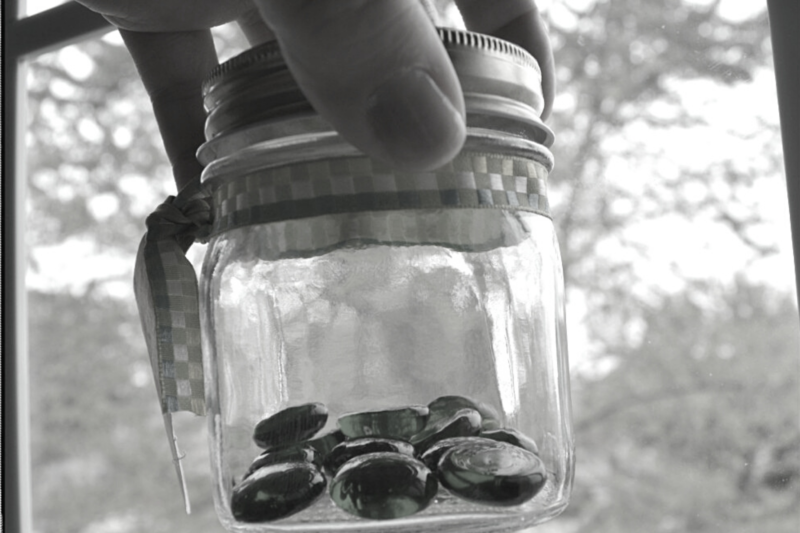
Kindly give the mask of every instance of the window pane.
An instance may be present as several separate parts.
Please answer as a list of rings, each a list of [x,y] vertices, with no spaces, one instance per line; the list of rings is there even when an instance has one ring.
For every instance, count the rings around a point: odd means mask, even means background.
[[[789,226],[767,15],[764,3],[698,0],[659,2],[647,0],[566,0],[541,3],[551,28],[558,68],[558,93],[551,125],[556,133],[556,166],[551,181],[567,276],[574,410],[578,463],[572,504],[561,518],[536,530],[542,532],[619,533],[651,531],[795,532],[800,526],[800,428],[800,343]]]
[[[556,167],[550,184],[567,276],[578,466],[573,502],[561,518],[535,529],[545,533],[620,533],[648,531],[796,532],[800,521],[800,430],[797,425],[800,396],[800,336],[768,27],[763,4],[728,0],[538,0],[550,25],[558,68],[558,95],[550,124],[556,133]],[[131,290],[133,257],[143,230],[143,219],[174,187],[148,101],[119,37],[111,35],[38,57],[29,68],[28,203],[28,260],[34,525],[37,532],[220,531],[212,506],[204,419],[177,417],[194,514],[184,516]],[[216,32],[223,60],[244,47],[229,27]]]
[[[144,230],[143,219],[175,188],[147,96],[117,32],[106,36],[40,56],[30,62],[27,81],[29,116],[27,145],[28,187],[27,221],[31,423],[33,524],[37,533],[72,531],[86,533],[131,532],[221,531],[213,509],[204,419],[182,414],[176,421],[194,514],[186,516],[172,463],[132,291],[132,275],[135,253]],[[222,54],[229,56],[243,44],[231,27],[216,31]],[[192,255],[196,264],[203,253],[197,248]]]

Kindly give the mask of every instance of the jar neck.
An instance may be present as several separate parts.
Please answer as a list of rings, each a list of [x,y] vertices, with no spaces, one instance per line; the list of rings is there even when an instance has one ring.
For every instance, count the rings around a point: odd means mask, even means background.
[[[265,121],[217,137],[203,144],[198,151],[198,159],[206,167],[203,173],[203,182],[213,187],[215,183],[227,177],[300,162],[333,158],[365,156],[364,154],[340,137],[329,123],[313,112],[281,120]],[[553,156],[547,146],[532,139],[523,124],[494,117],[468,116],[467,136],[462,152],[495,154],[531,159],[543,165],[549,173],[554,165]]]

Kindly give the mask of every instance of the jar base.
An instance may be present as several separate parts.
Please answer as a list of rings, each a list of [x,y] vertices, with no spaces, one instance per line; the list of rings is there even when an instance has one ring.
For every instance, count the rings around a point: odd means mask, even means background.
[[[311,533],[336,532],[359,533],[418,533],[423,530],[434,533],[497,533],[517,531],[551,520],[560,514],[567,506],[568,500],[563,497],[559,498],[554,484],[550,480],[532,502],[517,507],[518,511],[509,513],[509,507],[496,507],[473,504],[456,497],[440,486],[438,494],[429,508],[410,517],[387,520],[377,520],[357,519],[341,510],[325,495],[303,512],[282,520],[266,523],[244,523],[229,519],[224,511],[219,513],[222,525],[229,533]]]

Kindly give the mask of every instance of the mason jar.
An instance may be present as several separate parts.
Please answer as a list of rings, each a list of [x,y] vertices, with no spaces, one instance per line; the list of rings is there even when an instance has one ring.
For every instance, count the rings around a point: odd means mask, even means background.
[[[553,135],[539,118],[543,105],[540,68],[529,54],[508,42],[467,31],[438,29],[465,92],[468,137],[462,151],[449,163],[431,172],[406,172],[359,152],[316,113],[295,84],[274,42],[253,48],[221,65],[204,84],[207,141],[198,153],[206,167],[201,180],[212,195],[213,225],[200,280],[202,343],[215,506],[227,531],[467,532],[512,531],[529,527],[558,515],[568,504],[574,467],[562,266],[546,193]]]

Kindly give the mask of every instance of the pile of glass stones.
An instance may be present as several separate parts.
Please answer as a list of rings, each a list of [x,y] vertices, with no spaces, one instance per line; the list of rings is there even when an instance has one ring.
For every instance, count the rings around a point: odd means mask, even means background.
[[[327,490],[332,501],[346,512],[367,519],[393,519],[411,515],[427,508],[442,485],[455,495],[471,502],[496,506],[517,506],[533,498],[545,484],[548,474],[532,439],[511,428],[501,428],[496,414],[490,407],[461,396],[443,396],[424,406],[411,406],[346,414],[338,418],[338,428],[321,435],[316,435],[327,423],[329,410],[320,402],[289,407],[259,422],[254,431],[254,442],[265,451],[254,460],[241,481],[232,490],[231,507],[234,517],[241,522],[263,522],[285,518],[309,507]]]

